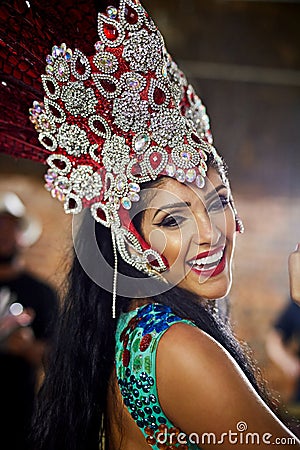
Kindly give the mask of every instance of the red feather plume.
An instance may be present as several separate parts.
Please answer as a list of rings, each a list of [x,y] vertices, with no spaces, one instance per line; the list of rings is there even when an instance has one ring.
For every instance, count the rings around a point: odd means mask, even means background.
[[[0,9],[0,152],[45,163],[46,156],[49,152],[40,145],[37,138],[37,134],[29,120],[28,111],[34,100],[43,100],[43,91],[40,75],[44,72],[46,64],[45,59],[51,50],[52,46],[64,42],[73,48],[77,47],[88,55],[94,52],[93,44],[97,41],[97,11],[104,11],[108,4],[117,4],[112,0],[95,2],[90,0],[66,0],[62,1],[54,0],[49,0],[45,2],[38,0],[10,0],[1,2]]]

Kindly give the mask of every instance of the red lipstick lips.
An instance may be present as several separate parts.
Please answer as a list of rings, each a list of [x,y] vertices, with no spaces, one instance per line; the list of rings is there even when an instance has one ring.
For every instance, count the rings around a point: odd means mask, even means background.
[[[226,260],[225,253],[226,248],[222,247],[217,247],[215,249],[198,254],[195,258],[190,259],[187,263],[192,268],[190,269],[200,276],[211,277],[216,276],[222,272],[225,268],[226,264]]]

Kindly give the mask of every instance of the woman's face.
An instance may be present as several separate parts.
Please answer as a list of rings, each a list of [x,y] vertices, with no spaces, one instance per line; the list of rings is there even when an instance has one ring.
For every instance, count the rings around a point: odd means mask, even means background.
[[[235,240],[235,217],[229,199],[230,194],[229,188],[225,186],[216,170],[210,167],[207,175],[205,188],[200,189],[195,186],[182,184],[174,179],[165,177],[160,185],[151,191],[150,200],[144,214],[141,226],[145,240],[156,250],[167,258],[170,268],[162,274],[169,282],[207,299],[221,298],[227,294],[230,288],[232,279],[231,269]]]

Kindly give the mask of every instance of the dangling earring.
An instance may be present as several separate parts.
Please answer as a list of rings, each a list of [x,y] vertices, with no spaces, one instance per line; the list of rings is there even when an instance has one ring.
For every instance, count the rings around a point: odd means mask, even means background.
[[[241,220],[237,215],[235,219],[236,223],[236,231],[241,234],[243,234],[245,230],[244,227],[242,220]]]
[[[118,265],[118,257],[117,252],[116,239],[114,231],[111,228],[111,234],[113,251],[114,261],[113,283],[112,290],[112,316],[114,320],[116,317],[116,310],[117,290],[117,285]]]

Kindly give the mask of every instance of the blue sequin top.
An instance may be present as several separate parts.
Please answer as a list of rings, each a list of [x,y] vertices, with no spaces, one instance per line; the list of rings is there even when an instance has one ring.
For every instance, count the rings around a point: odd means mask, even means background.
[[[180,322],[195,326],[191,321],[185,320],[175,315],[169,307],[159,304],[150,304],[122,314],[118,322],[116,337],[116,368],[118,381],[123,400],[129,412],[142,432],[148,444],[155,450],[171,447],[181,449],[200,449],[196,444],[184,443],[183,433],[171,423],[162,410],[159,400],[156,383],[156,353],[159,340],[172,324]]]

